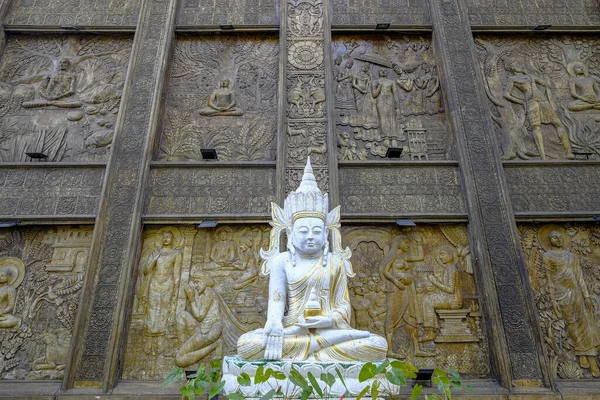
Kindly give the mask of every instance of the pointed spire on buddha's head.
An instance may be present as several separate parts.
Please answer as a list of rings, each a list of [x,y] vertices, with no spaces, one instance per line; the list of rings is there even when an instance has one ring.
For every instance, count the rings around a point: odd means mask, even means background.
[[[304,217],[317,217],[325,221],[328,213],[328,195],[322,193],[318,186],[309,157],[308,157],[301,182],[296,191],[289,193],[285,201],[284,206],[285,210],[292,216],[292,223],[299,218]]]

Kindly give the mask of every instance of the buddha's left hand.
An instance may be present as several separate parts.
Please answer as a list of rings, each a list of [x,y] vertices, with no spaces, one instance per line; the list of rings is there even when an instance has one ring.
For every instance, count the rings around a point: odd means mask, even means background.
[[[326,316],[316,316],[310,318],[307,320],[300,318],[296,324],[297,325],[304,328],[329,328],[333,325],[333,321],[332,317]]]

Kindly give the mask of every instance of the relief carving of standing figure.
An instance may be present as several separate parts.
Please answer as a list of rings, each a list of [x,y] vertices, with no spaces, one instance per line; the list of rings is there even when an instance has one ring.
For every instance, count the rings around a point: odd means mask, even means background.
[[[570,247],[570,239],[566,233],[561,227],[554,225],[545,225],[538,233],[539,241],[545,251],[542,257],[542,263],[547,275],[547,280],[555,304],[558,317],[562,317],[566,324],[568,333],[574,345],[575,355],[579,357],[579,362],[582,368],[589,368],[594,377],[600,377],[600,370],[597,362],[598,350],[600,343],[600,331],[594,316],[594,306],[581,270],[578,257],[567,249]]]
[[[383,69],[379,71],[379,79],[375,81],[372,95],[376,100],[376,108],[380,124],[381,136],[384,140],[385,146],[397,147],[397,140],[399,136],[398,128],[396,119],[397,97],[395,82],[387,78],[387,71]]]
[[[354,75],[352,71],[354,61],[350,59],[346,62],[345,67],[340,70],[336,78],[337,83],[335,101],[337,108],[355,110],[356,106],[352,85]]]
[[[417,330],[417,324],[423,320],[415,304],[417,297],[414,282],[414,278],[411,268],[411,263],[425,260],[424,256],[421,237],[418,233],[415,237],[417,245],[417,254],[411,254],[411,243],[408,237],[404,235],[400,235],[394,238],[387,254],[381,262],[379,270],[382,279],[388,282],[386,293],[386,311],[385,332],[388,345],[388,356],[396,358],[405,358],[404,356],[395,354],[393,350],[394,334],[402,325],[407,325],[416,351],[418,351]]]
[[[176,296],[180,278],[182,259],[182,252],[178,247],[181,235],[176,228],[162,228],[157,235],[162,240],[141,269],[144,276],[142,288],[144,294],[140,297],[145,300],[145,314],[144,351],[148,354],[156,355],[163,353],[164,337],[175,314]]]

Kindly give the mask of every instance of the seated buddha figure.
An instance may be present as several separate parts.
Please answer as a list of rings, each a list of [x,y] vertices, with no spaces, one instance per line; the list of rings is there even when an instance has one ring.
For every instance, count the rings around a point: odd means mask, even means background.
[[[287,360],[300,361],[305,360],[349,362],[358,361],[376,361],[386,359],[387,343],[384,338],[350,326],[352,309],[347,284],[348,277],[354,276],[350,262],[351,250],[341,248],[341,236],[339,228],[339,207],[328,213],[328,194],[323,195],[318,187],[308,159],[301,184],[297,190],[288,195],[283,209],[272,202],[274,220],[269,251],[260,251],[264,261],[261,267],[262,275],[269,275],[269,295],[267,321],[264,328],[246,333],[239,338],[237,346],[239,358],[247,360]],[[284,228],[288,234],[288,251],[279,254],[279,237]],[[331,236],[332,252],[328,244]]]
[[[243,115],[243,110],[237,107],[234,91],[230,88],[230,84],[229,80],[224,80],[220,82],[220,87],[214,90],[208,99],[207,106],[199,111],[200,115],[207,116],[239,116]]]

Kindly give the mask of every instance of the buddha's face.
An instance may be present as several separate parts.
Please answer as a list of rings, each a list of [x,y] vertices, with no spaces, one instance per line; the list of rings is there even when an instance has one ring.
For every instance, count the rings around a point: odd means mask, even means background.
[[[164,246],[168,246],[172,244],[173,240],[173,234],[169,232],[164,232],[162,242]]]
[[[346,63],[346,68],[350,69],[351,68],[353,67],[353,62],[354,61],[350,60]]]
[[[369,70],[369,66],[367,65],[365,65],[361,68],[363,72],[368,72]]]
[[[379,76],[383,78],[383,77],[387,77],[387,72],[384,70],[380,70],[379,72]]]
[[[315,255],[322,251],[326,236],[324,221],[319,218],[313,217],[308,217],[306,218],[301,218],[294,222],[292,230],[293,245],[300,254],[311,255]]]
[[[551,232],[549,236],[549,240],[551,245],[554,247],[562,248],[563,243],[561,234],[557,232]]]
[[[399,245],[399,249],[404,252],[408,252],[410,249],[410,241],[407,239],[403,240],[402,241]]]
[[[583,65],[581,64],[575,64],[573,68],[575,74],[580,76],[585,75],[585,71]]]
[[[219,239],[221,242],[225,242],[227,239],[227,233],[225,232],[221,232],[219,235]]]
[[[62,59],[60,62],[60,70],[64,71],[68,70],[70,66],[70,62],[66,59]]]
[[[440,251],[439,258],[442,264],[447,264],[451,262],[452,260],[452,255],[448,250],[444,249],[443,249]]]

